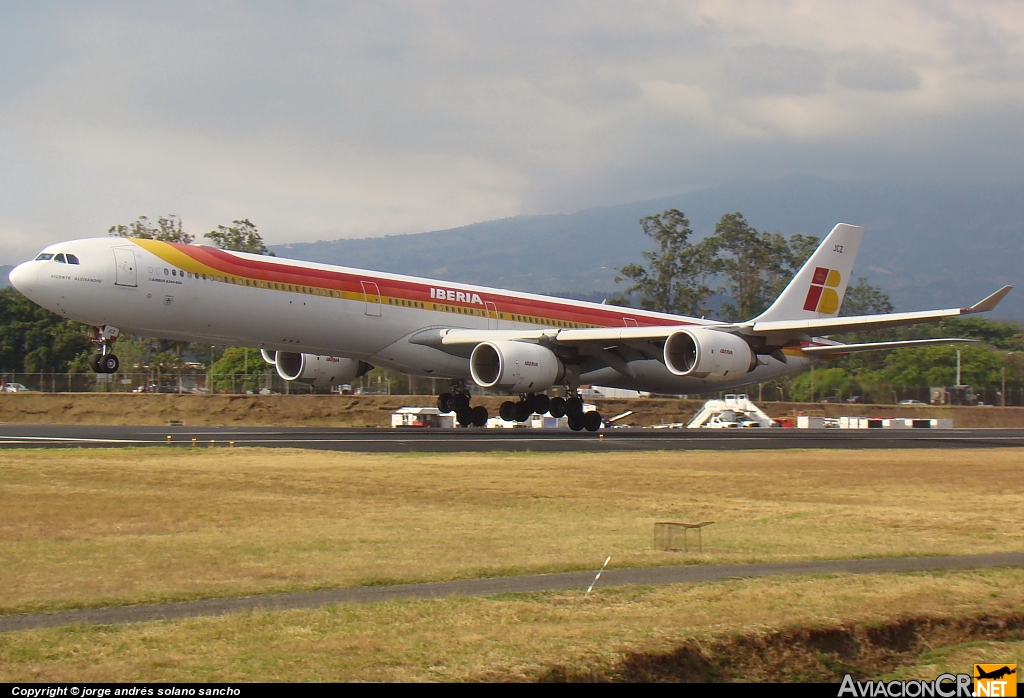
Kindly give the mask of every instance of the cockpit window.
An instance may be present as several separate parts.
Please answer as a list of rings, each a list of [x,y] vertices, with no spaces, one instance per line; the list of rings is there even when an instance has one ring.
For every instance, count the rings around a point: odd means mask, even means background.
[[[52,259],[55,255],[51,253],[42,253],[35,257],[36,261],[43,261]]]
[[[53,260],[59,263],[66,263],[65,256],[64,254],[57,254]]]
[[[66,254],[66,259],[68,264],[80,265],[80,262],[76,255],[70,254]]]

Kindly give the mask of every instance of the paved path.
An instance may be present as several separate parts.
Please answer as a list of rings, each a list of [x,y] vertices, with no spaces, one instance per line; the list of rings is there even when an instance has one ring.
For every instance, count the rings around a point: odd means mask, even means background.
[[[392,429],[245,427],[164,427],[0,424],[0,448],[67,447],[111,448],[167,444],[191,447],[194,438],[196,448],[227,447],[231,441],[237,446],[283,447],[364,452],[397,452],[580,451],[603,452],[649,450],[731,450],[799,448],[886,449],[909,448],[957,448],[1024,447],[1024,429],[902,429],[898,430],[780,429],[708,430],[667,429],[608,429],[598,433],[521,429]]]
[[[0,617],[0,632],[57,627],[78,624],[121,624],[219,615],[256,610],[308,609],[339,603],[357,603],[404,599],[424,599],[454,596],[476,596],[584,589],[594,580],[595,571],[400,585],[325,590],[310,592],[216,599],[191,602],[128,606],[38,614],[23,614]],[[1024,553],[995,553],[978,555],[914,558],[892,558],[728,565],[706,565],[605,570],[599,583],[601,587],[634,584],[663,584],[709,582],[733,578],[843,573],[857,574],[1005,566],[1024,566]]]

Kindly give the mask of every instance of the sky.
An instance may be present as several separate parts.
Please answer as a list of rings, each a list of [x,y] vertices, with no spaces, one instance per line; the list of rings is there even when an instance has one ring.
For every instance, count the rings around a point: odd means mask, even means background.
[[[103,235],[114,224],[175,213],[197,235],[238,218],[250,218],[270,244],[428,231],[514,215],[555,213],[671,195],[741,179],[771,179],[802,172],[831,178],[978,184],[1024,183],[1024,2],[975,0],[602,2],[386,2],[58,2],[0,0],[0,264],[18,263],[58,240]]]

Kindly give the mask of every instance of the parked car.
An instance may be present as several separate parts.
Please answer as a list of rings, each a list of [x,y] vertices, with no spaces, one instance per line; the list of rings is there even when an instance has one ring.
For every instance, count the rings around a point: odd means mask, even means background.
[[[3,391],[12,393],[17,392],[30,392],[32,391],[22,384],[18,383],[3,383]]]
[[[897,403],[900,405],[925,405],[925,403],[914,399],[908,399],[906,400],[902,400]]]

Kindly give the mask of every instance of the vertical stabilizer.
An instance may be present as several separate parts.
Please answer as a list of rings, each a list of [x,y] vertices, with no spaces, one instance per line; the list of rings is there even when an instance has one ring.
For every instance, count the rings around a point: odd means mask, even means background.
[[[771,307],[755,320],[760,321],[798,320],[836,317],[841,307],[863,235],[863,227],[839,223],[826,237]]]

